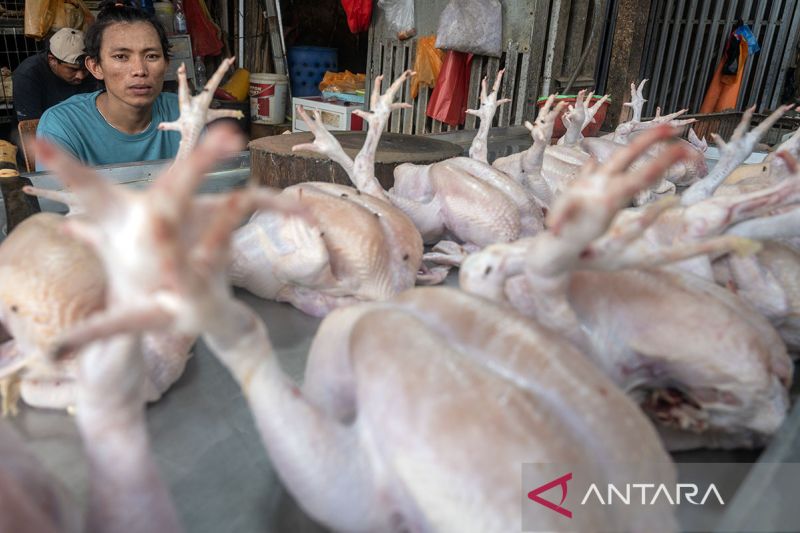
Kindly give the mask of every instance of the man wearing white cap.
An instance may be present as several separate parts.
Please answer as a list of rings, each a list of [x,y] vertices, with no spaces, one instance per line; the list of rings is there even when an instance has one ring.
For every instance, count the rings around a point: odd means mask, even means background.
[[[88,72],[84,65],[84,32],[70,28],[61,28],[50,38],[48,49],[26,59],[13,73],[14,105],[18,120],[39,119],[45,110],[76,94],[90,92],[97,89],[97,82]]]

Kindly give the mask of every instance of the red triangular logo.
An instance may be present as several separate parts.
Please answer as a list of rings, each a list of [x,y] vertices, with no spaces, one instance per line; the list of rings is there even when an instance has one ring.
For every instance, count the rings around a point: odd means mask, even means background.
[[[528,498],[535,502],[548,508],[568,518],[572,518],[572,512],[562,506],[567,496],[568,487],[567,482],[572,479],[572,473],[568,473],[545,484],[535,489],[528,493]],[[538,495],[547,491],[559,485],[562,491],[561,501],[557,504],[542,498]]]

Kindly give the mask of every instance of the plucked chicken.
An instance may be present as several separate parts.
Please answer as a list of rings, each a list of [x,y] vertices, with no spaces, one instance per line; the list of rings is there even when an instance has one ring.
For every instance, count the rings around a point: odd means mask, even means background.
[[[451,289],[413,289],[384,302],[373,302],[337,309],[324,320],[312,346],[302,390],[287,378],[274,355],[263,322],[246,306],[233,298],[225,277],[229,237],[236,220],[220,210],[216,222],[199,230],[191,240],[183,238],[179,218],[153,219],[150,211],[139,222],[160,228],[139,250],[148,260],[163,292],[143,295],[163,311],[163,325],[192,324],[241,385],[275,469],[302,507],[317,520],[338,531],[456,531],[505,532],[520,529],[520,463],[525,462],[585,463],[603,481],[631,475],[619,466],[635,464],[645,469],[637,473],[659,482],[674,483],[674,470],[653,429],[638,409],[562,337],[494,304]],[[572,520],[581,529],[675,531],[676,523],[671,508],[644,513],[623,505],[602,516],[587,513]],[[83,342],[136,327],[146,329],[156,326],[143,315],[121,305],[113,314],[119,319],[78,335]],[[169,212],[183,210],[201,173],[194,167],[172,178],[173,194],[161,194],[158,204]],[[555,528],[559,515],[541,506],[539,517],[544,528]],[[115,238],[127,239],[124,228],[117,226]],[[586,411],[586,404],[604,407]],[[118,268],[109,260],[108,270]]]
[[[364,145],[354,161],[345,154],[337,140],[327,131],[318,112],[313,120],[301,108],[297,110],[315,136],[313,144],[299,145],[295,149],[323,153],[342,166],[358,188],[329,183],[311,182],[285,188],[280,195],[306,208],[307,217],[289,216],[269,210],[257,212],[246,225],[236,231],[233,240],[230,274],[233,283],[265,298],[288,302],[302,311],[315,316],[323,316],[337,307],[363,301],[386,299],[399,292],[414,286],[422,265],[423,243],[419,232],[412,221],[381,194],[374,175],[374,162],[379,138],[391,111],[404,105],[391,103],[394,95],[406,78],[405,73],[381,96],[379,79],[372,97],[372,112],[360,113],[371,124]]]
[[[761,446],[780,425],[788,409],[788,390],[792,377],[792,363],[776,330],[761,316],[728,291],[692,274],[646,268],[695,255],[742,249],[743,244],[735,238],[719,237],[645,251],[626,249],[664,210],[655,203],[636,224],[611,224],[617,211],[637,192],[660,179],[664,171],[687,154],[685,146],[671,146],[642,169],[630,172],[631,163],[654,143],[671,137],[671,130],[658,128],[643,133],[599,168],[589,169],[558,198],[548,216],[548,230],[533,238],[488,248],[466,259],[460,273],[461,288],[506,303],[567,336],[644,409],[658,425],[669,448]]]

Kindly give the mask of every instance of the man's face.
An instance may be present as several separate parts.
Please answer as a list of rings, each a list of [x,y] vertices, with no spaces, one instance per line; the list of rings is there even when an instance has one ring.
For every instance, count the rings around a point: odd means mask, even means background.
[[[83,65],[66,63],[60,61],[51,55],[48,58],[48,62],[55,75],[70,85],[78,85],[82,83],[85,78],[89,75],[87,70]]]
[[[150,107],[161,92],[168,62],[163,53],[158,33],[150,23],[143,22],[117,23],[104,29],[99,62],[88,59],[87,66],[96,78],[104,81],[107,93],[113,99],[133,107]]]

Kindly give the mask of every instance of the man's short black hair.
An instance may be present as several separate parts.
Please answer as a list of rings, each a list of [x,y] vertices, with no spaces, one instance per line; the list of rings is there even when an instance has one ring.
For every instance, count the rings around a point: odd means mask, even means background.
[[[129,0],[105,0],[100,5],[100,10],[95,21],[88,29],[85,36],[85,44],[86,56],[100,63],[100,53],[104,31],[107,27],[116,23],[125,23],[146,22],[152,24],[158,34],[163,54],[166,59],[170,58],[169,50],[170,46],[165,29],[159,20],[145,11],[131,4]]]

